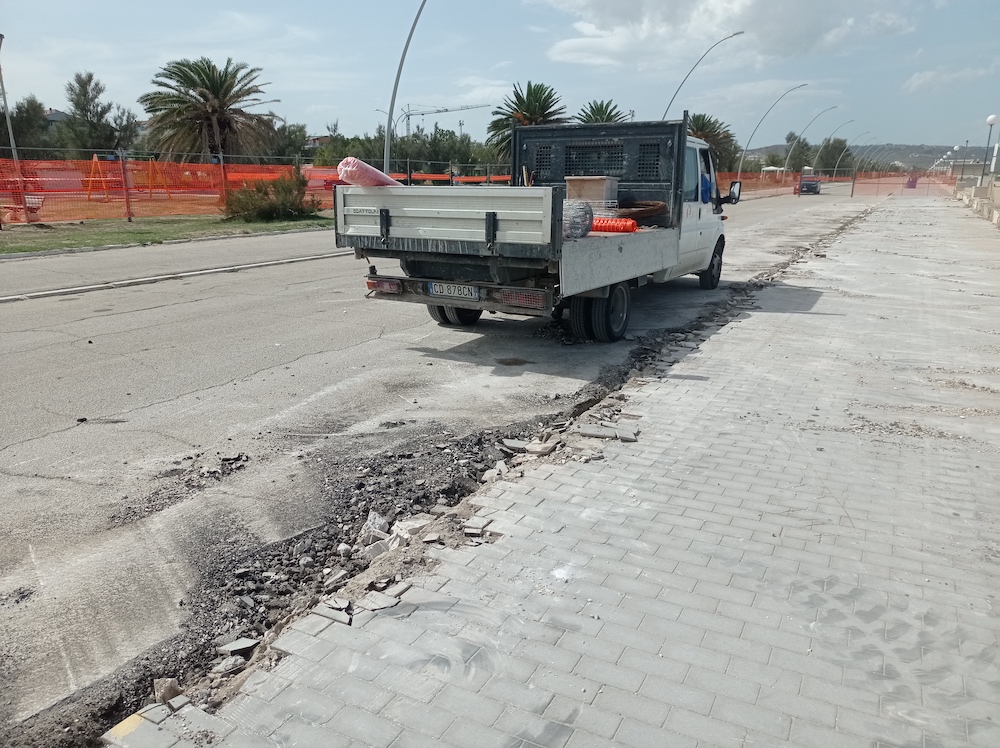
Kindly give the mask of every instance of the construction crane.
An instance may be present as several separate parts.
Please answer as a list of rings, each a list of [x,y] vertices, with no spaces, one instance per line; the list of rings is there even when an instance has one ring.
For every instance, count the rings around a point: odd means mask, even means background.
[[[414,116],[419,116],[474,109],[484,108],[492,106],[491,104],[483,104],[479,105],[465,105],[453,107],[434,108],[419,110],[410,110],[409,104],[402,115],[406,121],[406,136],[411,136],[410,118]]]

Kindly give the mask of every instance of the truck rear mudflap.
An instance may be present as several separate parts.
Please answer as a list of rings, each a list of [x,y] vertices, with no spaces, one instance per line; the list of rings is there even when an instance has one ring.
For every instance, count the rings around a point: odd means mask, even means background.
[[[481,283],[470,284],[424,278],[405,278],[377,275],[367,275],[367,286],[370,298],[412,302],[434,306],[449,306],[529,316],[545,316],[551,313],[553,306],[553,293],[551,289]]]

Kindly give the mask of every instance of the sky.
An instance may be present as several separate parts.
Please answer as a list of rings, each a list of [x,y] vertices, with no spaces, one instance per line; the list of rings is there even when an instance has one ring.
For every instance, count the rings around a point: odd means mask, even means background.
[[[571,116],[593,100],[610,100],[636,120],[659,120],[676,92],[668,118],[679,118],[685,110],[710,114],[728,125],[741,145],[752,149],[784,142],[786,132],[795,131],[814,143],[832,135],[856,142],[986,146],[988,115],[1000,112],[1000,2],[996,0],[482,0],[426,0],[402,68],[394,112],[400,135],[408,125],[452,129],[484,141],[491,113],[518,84],[544,83],[556,91]],[[106,86],[104,100],[120,104],[146,119],[136,98],[153,89],[152,77],[169,61],[207,57],[222,66],[228,57],[260,69],[267,98],[277,100],[263,108],[320,136],[334,123],[344,135],[374,133],[389,108],[397,66],[421,0],[328,0],[324,2],[241,0],[175,0],[157,5],[113,0],[47,0],[41,3],[0,0],[0,65],[10,105],[32,93],[48,107],[66,110],[65,85],[77,72],[90,71]]]

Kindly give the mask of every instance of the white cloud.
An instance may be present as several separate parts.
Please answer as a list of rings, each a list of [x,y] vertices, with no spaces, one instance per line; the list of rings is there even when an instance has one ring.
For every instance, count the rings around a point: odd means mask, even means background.
[[[735,31],[745,30],[746,38],[732,42],[730,55],[750,50],[761,59],[795,57],[818,47],[827,50],[851,44],[860,39],[904,34],[914,30],[913,23],[899,10],[900,0],[842,0],[836,3],[804,3],[800,0],[702,0],[697,3],[681,0],[537,0],[551,5],[575,18],[571,33],[553,45],[548,55],[554,60],[579,64],[615,66],[627,65],[639,69],[666,68],[687,60],[713,42]]]

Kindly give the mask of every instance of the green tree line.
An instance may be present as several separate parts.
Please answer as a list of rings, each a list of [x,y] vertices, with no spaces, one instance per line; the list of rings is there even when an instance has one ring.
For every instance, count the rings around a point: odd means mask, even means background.
[[[314,152],[307,151],[308,136],[305,124],[289,123],[266,107],[278,101],[267,97],[261,69],[228,59],[221,67],[207,57],[170,61],[152,77],[152,90],[137,99],[147,118],[142,129],[137,114],[119,104],[104,100],[105,86],[90,72],[77,73],[65,86],[67,104],[66,119],[50,127],[44,105],[32,94],[17,102],[10,112],[16,145],[26,149],[54,149],[48,157],[87,157],[87,151],[119,149],[148,152],[163,158],[208,160],[239,156],[261,161],[311,158],[316,165],[334,165],[347,155],[378,164],[383,156],[385,130],[380,126],[373,135],[345,136],[336,123],[327,126],[326,142]],[[512,93],[493,111],[484,143],[435,125],[431,131],[419,127],[411,134],[393,139],[393,168],[408,163],[414,171],[444,164],[486,165],[509,162],[512,125],[623,122],[630,118],[613,100],[593,99],[571,116],[558,93],[546,84],[528,81],[526,85],[514,84]],[[709,114],[697,113],[689,117],[689,133],[710,143],[719,171],[735,171],[743,154],[729,126]],[[819,169],[831,169],[847,146],[840,138],[817,147],[789,132],[785,156],[791,171],[816,162]],[[744,160],[744,170],[749,173],[777,162],[778,158]],[[0,150],[11,148],[4,128],[0,128]],[[852,165],[849,153],[841,168]]]

